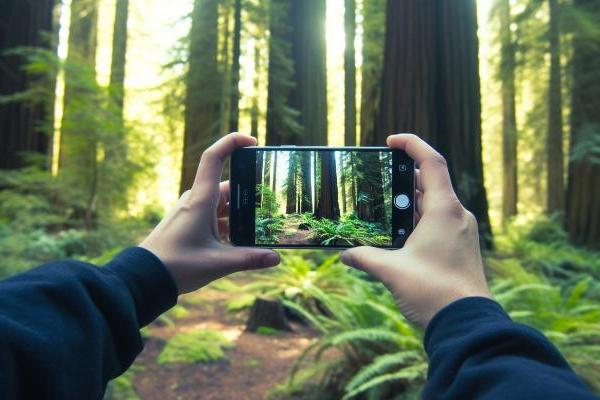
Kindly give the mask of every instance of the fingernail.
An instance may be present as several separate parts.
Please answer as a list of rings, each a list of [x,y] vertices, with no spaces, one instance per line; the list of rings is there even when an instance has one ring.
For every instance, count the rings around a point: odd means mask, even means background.
[[[276,253],[269,253],[263,257],[263,261],[265,266],[270,267],[279,264],[280,259],[278,254]]]

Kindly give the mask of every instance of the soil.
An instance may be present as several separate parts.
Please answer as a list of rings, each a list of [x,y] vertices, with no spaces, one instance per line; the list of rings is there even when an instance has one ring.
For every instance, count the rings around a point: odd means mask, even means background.
[[[283,231],[280,235],[278,239],[278,244],[318,244],[314,239],[309,239],[308,237],[310,234],[310,230],[303,230],[299,229],[300,224],[304,222],[301,215],[296,214],[294,215],[290,215],[285,217]]]
[[[281,332],[274,336],[244,332],[248,310],[238,313],[232,313],[226,310],[225,303],[237,294],[205,288],[195,293],[184,296],[179,302],[190,312],[186,317],[175,320],[174,327],[156,322],[149,327],[150,335],[146,342],[145,348],[135,363],[141,367],[134,377],[134,388],[141,399],[161,399],[250,400],[267,398],[269,392],[273,387],[286,381],[295,360],[316,335],[309,328],[292,323],[293,332]],[[177,364],[159,365],[156,361],[161,350],[168,339],[177,333],[195,329],[209,329],[219,331],[235,343],[233,348],[226,350],[227,360],[208,363]]]

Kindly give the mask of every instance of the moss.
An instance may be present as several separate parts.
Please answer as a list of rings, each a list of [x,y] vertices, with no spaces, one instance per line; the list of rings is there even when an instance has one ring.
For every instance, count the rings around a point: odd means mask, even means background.
[[[249,308],[255,301],[255,296],[250,294],[242,294],[242,295],[232,299],[227,302],[227,310],[233,312],[239,311],[243,309]]]
[[[232,346],[231,342],[218,332],[206,330],[195,331],[180,333],[171,338],[158,356],[158,364],[181,363],[210,362],[227,358],[226,357],[224,350]]]
[[[272,336],[280,335],[281,331],[273,328],[264,326],[261,326],[257,328],[256,333],[258,334]]]
[[[168,311],[169,315],[176,319],[180,319],[185,317],[190,314],[189,313],[189,312],[184,306],[180,305],[176,305]]]

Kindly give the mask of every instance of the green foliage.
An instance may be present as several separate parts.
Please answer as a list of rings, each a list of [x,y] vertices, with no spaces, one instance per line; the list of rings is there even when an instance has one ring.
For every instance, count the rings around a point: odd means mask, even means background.
[[[125,373],[109,382],[104,399],[107,400],[139,400],[140,398],[136,392],[133,384],[133,380],[136,372],[140,372],[144,369],[140,366],[134,365],[128,369]]]
[[[281,331],[270,327],[264,326],[259,326],[256,331],[257,335],[258,334],[269,336],[277,336],[281,334]]]
[[[207,330],[194,331],[179,333],[170,339],[159,355],[158,360],[158,364],[181,363],[186,363],[207,362],[220,360],[226,358],[224,350],[232,346],[231,342],[218,332]]]
[[[262,199],[260,208],[256,210],[255,223],[255,242],[258,244],[266,244],[277,243],[279,236],[283,231],[283,217],[278,215],[277,215],[280,207],[275,194],[268,185],[259,184],[257,187],[257,196]]]
[[[391,235],[387,232],[383,230],[379,224],[363,221],[358,218],[354,215],[348,215],[343,217],[338,221],[326,219],[318,219],[314,218],[309,214],[304,214],[305,222],[310,225],[311,231],[310,237],[318,240],[323,245],[361,245],[382,246],[391,244]]]

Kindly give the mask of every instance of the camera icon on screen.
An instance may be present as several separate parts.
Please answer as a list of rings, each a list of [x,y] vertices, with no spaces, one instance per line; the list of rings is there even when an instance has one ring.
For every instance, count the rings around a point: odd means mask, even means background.
[[[408,170],[408,166],[405,164],[401,164],[403,163],[399,164],[398,168],[399,172],[406,172]]]

